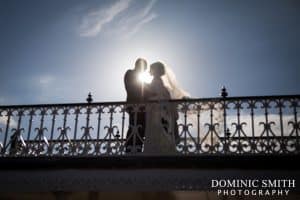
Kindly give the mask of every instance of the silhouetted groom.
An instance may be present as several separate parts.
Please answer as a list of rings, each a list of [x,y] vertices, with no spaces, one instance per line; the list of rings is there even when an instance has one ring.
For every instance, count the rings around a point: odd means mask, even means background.
[[[144,140],[145,132],[145,107],[141,106],[137,108],[131,106],[127,106],[127,111],[129,115],[129,128],[127,132],[126,141],[125,145],[127,153],[132,152],[135,146],[135,152],[141,152]],[[144,91],[144,87],[143,83],[139,81],[139,75],[147,69],[147,63],[145,59],[140,58],[135,61],[135,69],[127,71],[124,78],[124,82],[127,94],[127,103],[139,103],[145,101]],[[134,132],[134,127],[138,127],[137,132]]]

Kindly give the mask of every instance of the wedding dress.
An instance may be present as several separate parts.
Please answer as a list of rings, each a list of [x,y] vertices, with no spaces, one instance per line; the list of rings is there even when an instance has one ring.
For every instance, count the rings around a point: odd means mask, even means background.
[[[189,93],[182,89],[176,79],[175,74],[168,66],[164,65],[165,74],[159,78],[154,78],[149,86],[149,90],[155,92],[155,95],[150,96],[149,100],[153,100],[157,101],[146,105],[146,119],[144,149],[143,153],[152,155],[159,154],[157,155],[172,154],[177,154],[176,145],[182,141],[187,139],[182,137],[182,129],[180,135],[178,132],[177,120],[180,122],[178,119],[178,115],[177,106],[176,102],[169,103],[168,100],[175,99],[189,99],[190,97]],[[195,126],[199,123],[197,117],[199,111],[194,108],[196,107],[189,107],[188,111],[185,113],[187,121]],[[214,117],[214,120],[220,124],[224,123],[223,114],[221,108],[215,108],[217,113]],[[200,112],[204,112],[209,111],[210,108],[208,106],[203,108]],[[222,132],[221,128],[219,132]]]
[[[144,146],[144,154],[158,155],[167,154],[176,154],[176,146],[174,136],[174,130],[176,121],[178,118],[178,114],[176,108],[171,104],[166,101],[171,99],[171,96],[168,90],[165,86],[161,78],[154,78],[148,89],[153,92],[151,96],[147,99],[151,100],[155,100],[155,102],[148,104],[146,108],[146,126]]]

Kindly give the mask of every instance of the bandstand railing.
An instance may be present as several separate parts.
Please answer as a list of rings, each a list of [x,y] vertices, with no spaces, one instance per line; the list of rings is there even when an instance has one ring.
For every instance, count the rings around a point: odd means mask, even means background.
[[[132,112],[144,112],[149,105],[154,104],[176,106],[178,114],[178,135],[176,149],[180,155],[215,155],[268,154],[300,154],[300,138],[299,103],[300,95],[274,96],[228,97],[225,90],[221,98],[188,99],[165,101],[159,101],[131,104],[125,102],[85,103],[59,104],[0,106],[0,157],[73,156],[91,156],[114,155],[118,156],[127,155],[143,154],[143,150],[127,152],[125,146],[126,142],[130,137],[126,136],[129,125],[128,107],[133,108]],[[131,137],[137,137],[133,131]]]

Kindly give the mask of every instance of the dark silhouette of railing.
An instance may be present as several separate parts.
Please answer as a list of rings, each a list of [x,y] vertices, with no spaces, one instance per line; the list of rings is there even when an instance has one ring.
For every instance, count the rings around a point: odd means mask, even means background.
[[[176,148],[179,154],[186,155],[239,154],[299,154],[300,145],[300,138],[299,103],[300,95],[276,96],[234,97],[227,97],[227,92],[223,88],[221,98],[185,99],[181,100],[161,101],[154,101],[142,103],[111,102],[99,103],[92,103],[91,96],[87,99],[88,103],[57,104],[0,106],[0,157],[6,157],[15,156],[19,157],[46,156],[81,156],[122,155],[143,154],[143,152],[137,152],[133,145],[133,151],[125,153],[126,134],[128,129],[128,115],[126,111],[128,107],[139,108],[144,108],[152,104],[173,104],[177,109],[179,115],[178,124],[179,137]]]

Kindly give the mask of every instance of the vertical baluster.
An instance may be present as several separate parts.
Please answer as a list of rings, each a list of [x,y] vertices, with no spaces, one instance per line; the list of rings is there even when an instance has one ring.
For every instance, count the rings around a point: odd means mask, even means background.
[[[255,102],[254,100],[250,100],[249,105],[250,109],[251,121],[251,126],[252,136],[251,151],[253,153],[255,153],[257,146],[254,144],[256,143],[255,138],[255,131],[254,118],[254,114]]]
[[[30,108],[32,109],[29,109],[29,116],[27,136],[27,141],[28,141],[26,146],[24,152],[25,155],[29,155],[30,153],[30,148],[33,144],[30,143],[31,130],[32,128],[33,116],[35,115],[35,111],[34,108]]]
[[[183,105],[187,107],[184,109],[184,130],[183,128],[184,132],[184,153],[188,154],[188,146],[187,139],[188,141],[187,134],[187,116],[188,106],[187,104]]]
[[[69,146],[70,149],[71,142],[67,134],[67,130],[70,130],[70,127],[67,127],[67,116],[69,113],[69,107],[65,107],[64,112],[63,127],[63,131],[64,129],[63,134],[64,132],[62,139],[63,143],[63,147],[64,148],[62,149],[65,149],[64,145],[65,143],[65,141],[66,139]],[[65,150],[63,150],[63,155],[64,153],[64,151]]]
[[[124,130],[125,116],[125,105],[123,105],[122,110],[122,120],[121,135],[121,143],[120,150],[120,154],[124,154],[126,152],[121,150],[126,148],[124,148],[125,143],[123,141],[127,139],[124,139]]]
[[[73,108],[75,109],[75,117],[74,132],[73,139],[71,143],[71,154],[74,155],[76,154],[77,148],[78,147],[80,146],[80,142],[77,142],[77,136],[78,122],[78,118],[80,113],[81,115],[80,109],[81,111],[81,107],[77,107]]]
[[[46,112],[45,114],[46,110],[45,112],[44,108],[41,109],[41,114],[40,127],[40,131],[42,131],[44,124],[44,119]],[[41,137],[43,136],[39,134],[41,133],[38,133],[38,146],[40,146],[42,138]]]
[[[54,134],[54,130],[56,119],[56,115],[58,115],[58,108],[54,107],[52,109],[52,114],[51,112],[52,117],[51,124],[50,142],[50,144],[48,148],[48,153],[50,156],[53,152],[53,149],[54,145],[55,145],[53,140]]]
[[[227,121],[226,117],[227,119],[226,109],[227,105],[226,104],[226,98],[228,95],[228,94],[225,87],[223,86],[221,90],[221,95],[223,98],[222,102],[223,106],[223,121],[224,125],[223,123],[224,141],[224,153],[226,154],[228,152],[229,148],[228,140],[229,138],[228,139],[229,134],[227,134]]]
[[[224,134],[224,138],[225,140],[224,145],[225,149],[224,147],[224,153],[226,154],[229,149],[229,144],[226,143],[229,142],[229,130],[227,130],[227,124],[226,117],[227,119],[226,109],[227,107],[226,102],[226,98],[228,95],[227,88],[226,90],[225,86],[222,86],[221,90],[221,94],[220,94],[223,99],[222,104],[223,102],[223,114],[224,126],[223,124],[224,131],[223,129]]]
[[[66,126],[68,112],[68,108],[66,107],[64,107],[63,112],[64,116],[63,121],[63,128],[61,129],[61,133],[60,137],[61,135],[60,147],[61,147],[60,151],[61,155],[64,155],[65,151],[65,137],[67,133]]]
[[[241,102],[239,100],[236,102],[237,104],[236,103],[237,107],[237,128],[236,126],[238,133],[238,152],[241,153],[242,153],[242,149],[241,138],[241,127],[240,116]]]
[[[100,136],[101,120],[101,116],[103,112],[103,110],[102,106],[99,106],[97,110],[98,115],[97,122],[97,138],[95,151],[96,155],[101,154],[101,153],[100,150],[101,152],[100,145],[101,147],[100,140]]]
[[[283,125],[282,108],[284,105],[282,99],[278,99],[277,104],[278,110],[279,108],[279,112],[280,128],[281,139],[280,142],[280,150],[278,150],[283,152],[281,153],[285,153],[286,149],[285,151],[284,145],[285,147],[284,142],[284,129]]]
[[[78,118],[80,113],[81,114],[80,110],[81,108],[80,107],[76,107],[75,110],[75,118],[74,133],[73,138],[74,142],[76,142],[77,136],[78,122]]]
[[[86,120],[86,127],[89,128],[90,117],[91,111],[91,107],[89,106],[88,105],[87,110],[86,115],[87,113]],[[89,132],[86,132],[87,136],[86,134],[86,138],[89,138]]]
[[[178,154],[179,151],[178,147],[180,146],[179,143],[180,145],[181,139],[179,129],[179,124],[180,114],[179,116],[180,111],[179,109],[180,107],[178,102],[176,102],[174,108],[177,116],[176,117],[174,124],[174,133],[176,134],[174,140],[175,138],[175,150]],[[199,146],[196,148],[200,148]]]
[[[270,146],[269,131],[269,125],[270,127],[268,115],[269,114],[268,111],[269,104],[268,100],[266,100],[264,101],[265,119],[266,122],[265,127],[266,135],[267,147],[266,151],[268,150]]]
[[[200,133],[201,129],[200,131],[200,117],[201,109],[201,105],[198,105],[197,108],[197,145],[196,145],[198,153],[202,152],[201,151],[201,146]]]
[[[300,149],[299,144],[300,146],[299,141],[299,131],[298,131],[300,128],[300,122],[298,122],[297,114],[297,110],[298,104],[297,99],[294,99],[292,103],[293,108],[294,120],[294,125],[293,125],[294,127],[293,128],[295,129],[296,137],[296,150],[295,150],[296,152],[294,153],[298,153],[299,149]]]
[[[213,102],[211,102],[210,109],[210,138],[211,142],[210,140],[211,143],[210,150],[212,154],[214,149],[213,132],[214,130],[213,115],[213,112],[214,106]]]
[[[25,132],[25,129],[23,128],[21,128],[22,119],[24,115],[24,111],[22,108],[20,111],[19,109],[18,116],[19,114],[18,127],[19,132],[20,130],[20,135],[19,135],[21,142],[21,144],[24,146],[22,147],[26,147],[26,144],[23,138],[22,133],[23,132]],[[24,152],[24,149],[23,150]]]
[[[28,127],[27,138],[28,142],[30,139],[31,131],[32,127],[33,117],[35,115],[35,111],[34,108],[32,108],[29,113],[30,116],[29,121]]]
[[[17,113],[18,117],[17,128],[17,130],[19,130],[21,129],[21,125],[23,113],[23,110],[19,109],[21,110],[18,110],[18,115]]]
[[[109,143],[108,148],[109,146],[109,152],[107,153],[112,153],[112,147],[111,149],[112,145],[111,147],[112,143],[112,139],[113,129],[112,130],[113,126],[113,115],[114,109],[113,105],[110,109],[110,116],[109,120],[110,118],[109,132],[108,145]]]
[[[10,109],[7,109],[6,117],[7,116],[6,126],[4,138],[3,149],[2,153],[4,154],[6,153],[7,145],[7,140],[8,134],[10,123],[12,112]]]

